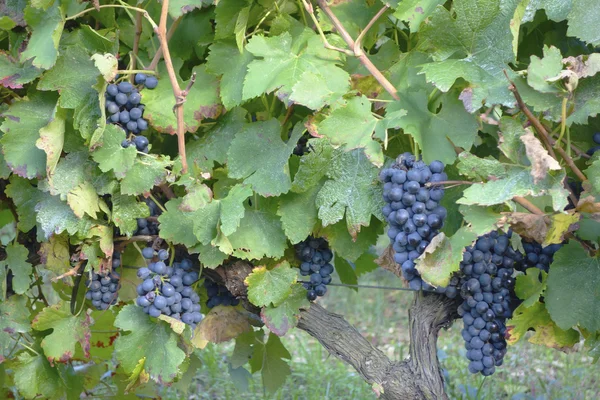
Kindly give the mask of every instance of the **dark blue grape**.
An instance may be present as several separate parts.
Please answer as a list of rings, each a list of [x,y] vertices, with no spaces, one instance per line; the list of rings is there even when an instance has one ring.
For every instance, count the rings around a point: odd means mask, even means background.
[[[158,84],[158,81],[156,77],[152,76],[148,76],[145,81],[144,84],[146,88],[151,90],[155,88]]]
[[[136,106],[136,105],[140,104],[141,100],[141,96],[139,93],[135,92],[134,92],[130,94],[128,99],[132,106]]]
[[[136,121],[138,125],[138,129],[141,131],[145,130],[148,128],[148,124],[147,121],[142,118],[140,118]]]
[[[118,90],[122,93],[131,93],[133,86],[130,82],[125,81],[121,81],[117,86],[118,86]]]
[[[145,74],[141,73],[137,73],[135,76],[134,81],[136,85],[144,84],[147,78],[147,77]]]
[[[119,94],[119,90],[116,84],[110,84],[107,86],[106,93],[109,95],[113,97],[117,96]]]

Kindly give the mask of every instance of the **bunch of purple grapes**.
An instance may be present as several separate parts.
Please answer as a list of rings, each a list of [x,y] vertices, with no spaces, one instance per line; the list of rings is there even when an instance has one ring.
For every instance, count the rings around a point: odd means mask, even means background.
[[[452,277],[449,287],[445,288],[446,297],[455,298],[459,293],[463,301],[457,312],[463,319],[463,327],[462,334],[467,352],[467,357],[470,362],[468,370],[472,373],[482,373],[485,377],[495,373],[495,367],[502,365],[506,350],[506,319],[511,317],[513,308],[510,301],[514,296],[514,271],[521,269],[523,258],[521,254],[513,249],[510,244],[510,238],[511,234],[501,235],[494,231],[477,239],[474,246],[466,247],[460,267],[460,275]]]
[[[443,186],[434,183],[448,180],[446,175],[443,171],[445,166],[439,161],[434,161],[428,166],[422,161],[417,161],[414,155],[404,152],[390,168],[383,169],[380,174],[380,180],[384,183],[383,192],[383,197],[386,203],[382,211],[389,225],[388,234],[395,252],[394,257],[395,262],[401,266],[402,274],[409,283],[410,288],[417,290],[433,290],[432,286],[423,281],[415,267],[415,261],[423,252],[442,227],[447,214],[446,209],[439,204],[444,194]]]
[[[524,267],[527,268],[535,267],[546,272],[548,272],[553,259],[554,254],[562,247],[562,244],[554,244],[544,247],[540,244],[536,242],[523,240],[522,244],[525,251],[524,263]]]
[[[170,258],[167,250],[162,249],[156,254],[150,246],[143,249],[142,254],[149,262],[148,267],[139,268],[137,276],[144,281],[137,286],[137,305],[143,308],[144,312],[153,317],[158,317],[163,314],[184,322],[193,328],[204,318],[201,313],[200,298],[192,286],[199,278],[198,273],[192,270],[192,262],[188,259],[184,259],[179,262],[175,262],[171,268],[164,263]]]
[[[333,255],[326,240],[322,238],[316,238],[311,237],[295,246],[296,250],[297,256],[302,262],[300,269],[301,276],[309,276],[310,282],[304,282],[303,285],[307,290],[307,296],[308,300],[313,301],[319,296],[324,296],[328,288],[325,286],[332,282],[331,274],[335,271],[331,262]]]
[[[92,272],[91,279],[86,281],[86,285],[88,289],[85,296],[87,300],[91,300],[93,306],[99,310],[105,310],[117,303],[118,295],[118,291],[120,287],[120,275],[112,271],[104,275],[101,275],[95,272]]]
[[[127,133],[137,135],[148,128],[148,124],[146,120],[142,118],[144,110],[144,106],[141,102],[141,95],[137,87],[127,81],[123,81],[117,84],[108,84],[105,94],[105,108],[108,115],[107,122],[120,125]],[[153,76],[147,77],[143,74],[136,74],[134,82],[138,85],[143,85],[149,89],[154,89],[158,83],[157,79]],[[139,151],[148,152],[146,139],[146,146],[138,146],[138,143],[135,144]],[[123,141],[123,147],[127,147],[132,143],[129,141]]]
[[[205,280],[204,285],[207,291],[208,299],[206,303],[207,307],[212,309],[213,308],[220,305],[227,306],[236,306],[240,303],[239,299],[232,295],[230,291],[224,286],[220,285],[215,282],[209,280]]]

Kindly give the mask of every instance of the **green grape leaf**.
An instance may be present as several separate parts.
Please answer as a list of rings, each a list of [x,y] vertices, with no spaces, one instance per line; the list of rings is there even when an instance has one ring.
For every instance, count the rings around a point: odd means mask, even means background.
[[[3,350],[0,353],[0,365],[5,361],[5,357],[9,355],[10,345],[16,340],[10,336],[21,333],[26,333],[30,331],[30,321],[29,323],[30,312],[26,304],[26,296],[11,296],[6,300],[0,295],[0,326],[0,348]]]
[[[544,9],[545,12],[548,18],[554,21],[559,22],[567,18],[572,6],[572,0],[563,1],[561,0],[530,0],[527,4],[525,12],[521,23],[533,21],[537,10]]]
[[[322,178],[326,176],[327,168],[338,153],[329,143],[327,139],[312,139],[307,142],[314,149],[300,158],[300,162],[298,170],[294,177],[291,191],[298,193],[304,192],[318,185]]]
[[[186,187],[186,194],[182,198],[182,202],[180,205],[181,210],[187,212],[192,212],[204,207],[211,201],[213,195],[211,190],[205,183],[194,182]]]
[[[224,164],[227,162],[227,154],[232,141],[237,133],[243,128],[247,111],[242,108],[234,108],[226,113],[223,117],[218,120],[215,126],[211,129],[199,139],[192,142],[186,147],[186,151],[188,163],[201,171],[212,170],[215,163]]]
[[[102,79],[100,72],[94,62],[83,48],[71,46],[61,53],[54,67],[43,75],[36,87],[40,90],[60,92],[59,104],[63,108],[75,110],[73,122],[75,128],[79,129],[83,137],[90,138],[98,126],[98,120],[102,116],[100,108],[100,95],[95,87]]]
[[[26,60],[33,59],[33,65],[38,68],[47,69],[51,68],[55,63],[58,55],[58,46],[64,26],[64,18],[59,4],[55,3],[53,6],[46,10],[37,9],[30,6],[26,7],[24,16],[28,26],[32,29],[32,34],[26,48],[21,54],[21,59]]]
[[[241,219],[244,217],[245,211],[243,203],[252,195],[252,191],[249,186],[239,184],[232,187],[227,195],[224,199],[220,200],[220,210],[221,214],[220,219],[220,230],[224,235],[228,236],[234,233],[239,227]]]
[[[12,243],[5,247],[6,256],[5,260],[0,261],[0,268],[8,267],[8,269],[12,271],[13,276],[12,285],[14,292],[18,294],[23,294],[28,290],[31,283],[32,264],[27,261],[29,253],[26,247],[18,243]]]
[[[306,290],[299,284],[294,284],[290,295],[280,304],[276,307],[269,306],[262,309],[261,314],[261,318],[269,330],[279,336],[283,336],[290,330],[296,326],[298,321],[300,309],[305,309],[311,306],[306,297]]]
[[[281,225],[281,222],[274,211],[257,211],[248,209],[240,222],[239,228],[232,234],[228,238],[235,257],[251,260],[265,257],[276,258],[282,257],[287,246],[286,237]]]
[[[189,249],[191,253],[193,251],[199,253],[199,258],[205,267],[213,269],[221,265],[228,258],[228,254],[221,252],[216,246],[210,245],[199,244]]]
[[[245,279],[245,283],[248,287],[248,298],[252,304],[261,307],[272,305],[276,307],[282,304],[292,293],[292,285],[297,281],[297,270],[290,267],[288,261],[283,261],[270,270],[265,267],[256,267],[250,275]]]
[[[129,170],[133,167],[137,153],[136,149],[132,146],[125,148],[121,146],[122,141],[126,139],[125,131],[121,128],[113,124],[108,124],[102,137],[102,141],[92,154],[93,160],[97,162],[100,170],[105,173],[113,170],[118,179],[124,177]]]
[[[535,329],[535,334],[530,337],[528,341],[534,344],[542,345],[559,350],[567,351],[579,342],[580,336],[576,330],[570,328],[565,330],[562,329],[554,323],[544,305],[537,300],[534,304],[529,307],[522,305],[517,308],[513,314],[513,318],[506,322],[509,337],[506,341],[512,345],[519,341],[529,329]]]
[[[266,344],[257,342],[254,347],[254,352],[250,360],[250,364],[252,368],[252,373],[261,370],[262,382],[267,392],[273,393],[283,385],[287,377],[291,372],[289,365],[283,359],[291,359],[291,355],[281,342],[278,336],[270,334]]]
[[[244,183],[251,185],[254,191],[263,196],[276,196],[289,191],[291,187],[291,181],[288,160],[293,151],[296,144],[302,133],[299,129],[294,131],[289,141],[285,144],[281,139],[281,127],[279,121],[272,119],[267,121],[248,124],[238,132],[232,142],[228,154],[229,166],[229,176],[233,178],[244,179]]]
[[[443,4],[445,0],[402,0],[398,5],[394,14],[395,17],[403,21],[409,22],[410,29],[411,33],[418,32],[421,23],[427,19],[436,8],[439,5]]]
[[[42,71],[32,65],[32,60],[22,63],[14,59],[10,54],[0,50],[0,85],[13,89],[19,89],[23,87],[23,85],[32,81],[40,75]]]
[[[15,204],[18,216],[18,221],[17,225],[20,231],[27,232],[33,228],[36,224],[36,206],[42,198],[43,194],[35,187],[30,184],[26,179],[14,175],[10,177],[10,183],[6,188],[6,194],[12,199],[14,204]]]
[[[269,330],[278,336],[284,336],[291,329],[295,327],[298,321],[300,309],[311,307],[306,297],[306,290],[299,284],[292,285],[292,293],[280,304],[276,307],[267,307],[263,308],[260,314],[261,318]]]
[[[531,61],[527,71],[527,83],[533,88],[543,93],[557,93],[561,90],[555,85],[547,80],[551,78],[555,78],[559,76],[563,68],[562,57],[560,50],[555,47],[543,46],[544,57],[540,59],[540,58],[534,55],[531,56]]]
[[[452,164],[456,158],[455,146],[461,147],[467,150],[472,146],[477,136],[478,123],[475,117],[466,112],[463,105],[452,92],[441,97],[441,111],[434,113],[430,112],[427,105],[428,101],[427,91],[422,90],[418,91],[405,91],[398,102],[393,103],[386,108],[388,113],[406,110],[406,115],[401,115],[396,118],[397,123],[406,133],[410,134],[419,145],[423,152],[423,158],[425,162],[429,163],[435,160],[439,160],[446,164]]]
[[[166,212],[164,212],[159,216],[158,220],[160,224],[160,229],[159,233],[162,238],[174,244],[182,244],[187,247],[191,247],[197,244],[198,240],[194,233],[194,215],[193,213],[181,211],[180,206],[182,202],[182,199],[172,199],[165,204]]]
[[[357,261],[360,256],[366,252],[371,245],[377,241],[377,237],[381,230],[381,223],[377,223],[373,219],[369,226],[365,227],[358,233],[356,237],[351,236],[345,223],[341,221],[323,228],[322,235],[327,239],[332,250],[341,257],[351,262]]]
[[[324,48],[321,38],[310,29],[305,28],[293,37],[289,32],[285,32],[278,36],[268,37],[257,35],[253,36],[245,48],[257,58],[249,63],[243,89],[243,99],[249,99],[277,90],[278,97],[287,103],[297,103],[317,109],[330,103],[349,90],[349,75],[336,65],[343,63],[344,58],[341,53]],[[318,88],[317,97],[310,97],[307,93],[314,90]]]
[[[316,204],[319,209],[318,215],[324,226],[330,225],[342,220],[345,216],[348,230],[354,239],[363,226],[369,226],[372,214],[382,220],[381,209],[383,205],[382,190],[381,186],[377,184],[378,176],[378,170],[368,159],[362,150],[355,149],[349,152],[339,151],[337,156],[330,165],[327,174],[330,179],[325,182],[316,199]]]
[[[600,111],[600,99],[598,96],[598,88],[600,85],[600,75],[597,74],[592,77],[580,81],[576,91],[576,96],[574,100],[574,112],[567,117],[567,125],[576,124],[587,124],[589,118],[597,116]]]
[[[88,217],[78,218],[66,202],[61,201],[59,197],[55,196],[46,195],[40,201],[35,208],[37,213],[36,218],[42,229],[47,240],[52,234],[60,234],[66,230],[71,236],[78,232],[84,234],[91,228],[91,221]]]
[[[127,172],[121,183],[121,193],[125,195],[138,195],[150,191],[153,187],[163,183],[168,173],[165,168],[169,165],[170,161],[166,158],[162,156],[159,157],[147,156],[136,158],[132,167]]]
[[[233,35],[237,24],[238,16],[243,9],[251,3],[249,0],[222,0],[217,3],[215,10],[215,20],[216,24],[215,33],[215,39],[223,39]]]
[[[31,354],[27,352],[22,352],[17,356],[16,361],[13,367],[14,373],[14,382],[18,389],[20,394],[29,399],[33,399],[39,395],[46,399],[57,400],[61,398],[64,392],[63,386],[61,385],[62,381],[59,369],[53,367],[43,354]]]
[[[86,214],[95,219],[100,211],[100,203],[101,201],[93,185],[89,182],[84,182],[72,190],[67,196],[67,202],[77,217],[82,218]]]
[[[514,106],[514,98],[508,89],[508,83],[503,71],[508,68],[508,63],[513,62],[515,57],[513,50],[513,35],[511,31],[511,21],[520,0],[483,1],[473,0],[461,0],[453,3],[450,11],[440,6],[431,15],[428,23],[423,25],[419,35],[419,50],[431,53],[435,62],[423,65],[422,70],[426,75],[427,80],[444,92],[448,91],[457,79],[462,78],[471,84],[464,90],[460,97],[468,111],[473,113],[483,105],[501,104],[507,106]],[[472,23],[472,10],[477,10],[477,23]]]
[[[41,243],[41,247],[38,253],[41,256],[40,261],[46,269],[52,271],[58,275],[65,273],[71,268],[70,261],[70,253],[68,237],[65,235],[53,235],[49,240],[49,241]]]
[[[6,118],[0,128],[5,133],[0,140],[6,163],[14,173],[28,179],[44,177],[46,166],[46,154],[36,146],[36,142],[40,135],[40,130],[49,124],[54,116],[57,100],[56,93],[33,92],[28,99],[14,102],[10,108],[1,115]]]
[[[87,313],[83,313],[78,316],[71,314],[69,303],[61,300],[59,303],[49,307],[44,308],[35,318],[32,322],[32,328],[39,331],[52,330],[52,333],[45,336],[41,343],[44,353],[50,362],[57,361],[63,363],[72,359],[75,353],[75,346],[78,342],[84,351],[85,357],[89,358],[91,329],[90,331],[91,318]]]
[[[207,70],[211,73],[221,77],[220,88],[220,96],[224,106],[228,109],[241,104],[243,100],[243,94],[244,80],[248,66],[254,58],[250,52],[245,49],[241,52],[233,41],[217,41],[210,46],[210,53],[207,59]]]
[[[520,299],[524,300],[522,304],[524,308],[530,307],[536,303],[544,292],[546,288],[547,273],[536,268],[530,268],[525,271],[525,275],[520,275],[516,277],[515,292]]]
[[[340,279],[343,284],[356,285],[358,282],[358,277],[355,269],[355,265],[349,261],[341,257],[336,253],[334,259],[335,269]]]
[[[87,151],[79,151],[68,154],[66,157],[60,159],[53,175],[48,178],[50,194],[60,196],[61,200],[66,200],[69,193],[84,183],[91,183],[93,171],[95,164],[89,160]]]
[[[371,113],[371,104],[365,96],[351,98],[347,103],[336,108],[323,120],[315,125],[315,132],[319,135],[326,136],[334,146],[345,146],[349,150],[363,148],[366,155],[372,163],[379,167],[383,165],[383,155],[381,144],[373,140],[373,135],[378,121]]]
[[[583,1],[572,1],[572,6],[568,16],[568,26],[567,35],[576,37],[594,46],[598,46],[600,43],[600,30],[595,22],[600,18],[600,10],[594,1]]]
[[[145,218],[149,216],[149,210],[147,205],[143,203],[137,202],[135,196],[126,196],[114,192],[111,198],[113,208],[112,209],[112,220],[116,226],[120,229],[121,233],[127,236],[131,236],[138,227],[137,222],[137,218]]]
[[[36,146],[44,151],[47,157],[46,174],[48,176],[52,176],[61,156],[63,149],[65,134],[66,110],[58,107],[52,121],[46,126],[39,130],[40,137],[36,142]]]
[[[177,345],[177,336],[171,329],[168,323],[159,320],[155,322],[150,320],[140,307],[133,305],[126,305],[119,313],[115,321],[115,326],[120,329],[129,332],[118,337],[114,344],[117,359],[128,374],[132,373],[141,359],[146,358],[145,369],[152,379],[158,382],[171,382],[177,376],[179,368],[185,358],[185,354]]]
[[[168,13],[174,20],[201,7],[205,4],[207,4],[207,0],[174,0],[169,2],[169,9]]]
[[[474,184],[465,189],[462,198],[458,200],[458,204],[476,205],[483,205],[487,206],[506,202],[517,196],[534,196],[551,195],[554,210],[561,211],[568,204],[567,197],[568,193],[562,183],[565,177],[564,171],[548,172],[545,178],[536,183],[532,173],[532,167],[512,164],[507,164],[491,159],[483,159],[469,153],[464,152],[459,155],[458,167],[462,174],[473,176],[477,175],[482,178],[491,180],[482,184]]]
[[[322,187],[322,183],[321,185],[312,186],[309,190],[301,193],[296,193],[290,192],[284,195],[280,196],[280,203],[277,213],[281,218],[281,223],[286,235],[292,244],[296,244],[305,239],[312,231],[318,221],[318,211],[316,205],[317,196]]]
[[[585,171],[585,174],[589,181],[592,190],[595,195],[600,195],[600,158],[596,158]]]
[[[600,285],[600,262],[598,258],[591,258],[579,243],[571,241],[554,254],[554,260],[548,276],[545,297],[546,306],[552,318],[560,328],[565,329],[578,325],[590,331],[600,330],[600,319],[597,311],[600,306],[600,293],[597,289]]]
[[[193,68],[192,73],[196,73],[195,83],[187,94],[184,111],[185,132],[195,132],[199,127],[202,120],[206,118],[215,118],[219,116],[222,107],[219,103],[218,84],[216,77],[207,73],[205,64]],[[155,129],[162,133],[176,134],[177,121],[173,109],[175,105],[175,100],[169,79],[160,79],[157,88],[143,92],[143,102],[145,106],[144,116]],[[162,62],[159,66],[160,76],[168,77],[165,65]],[[184,88],[189,84],[189,80],[184,82],[179,79],[180,88]]]

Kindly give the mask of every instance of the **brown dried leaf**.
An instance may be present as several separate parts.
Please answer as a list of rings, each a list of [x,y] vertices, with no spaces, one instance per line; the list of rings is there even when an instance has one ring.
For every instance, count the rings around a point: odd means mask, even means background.
[[[383,268],[393,273],[397,276],[401,278],[402,277],[401,272],[400,266],[394,261],[394,251],[391,245],[383,251],[379,258],[375,259],[374,262]]]
[[[517,212],[511,213],[502,213],[507,216],[507,221],[515,232],[521,236],[531,239],[541,244],[545,239],[550,221],[546,215],[541,215]]]
[[[219,343],[231,340],[243,333],[252,330],[249,322],[247,318],[235,308],[230,306],[217,306],[212,309],[198,325],[195,331],[195,336],[192,341],[195,345],[204,341],[215,343]]]
[[[532,167],[531,174],[534,180],[534,183],[537,184],[546,177],[549,170],[560,170],[561,168],[557,160],[550,156],[539,140],[534,136],[530,129],[526,128],[527,133],[519,137],[525,146],[527,156],[531,163]]]

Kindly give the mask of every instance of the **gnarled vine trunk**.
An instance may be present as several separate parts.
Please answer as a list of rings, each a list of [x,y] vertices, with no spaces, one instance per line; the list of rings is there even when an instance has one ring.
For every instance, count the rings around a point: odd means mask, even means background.
[[[316,303],[300,313],[298,328],[305,331],[319,341],[330,353],[353,367],[368,383],[373,384],[374,390],[380,392],[380,399],[425,399],[438,400],[447,398],[437,356],[437,340],[440,329],[448,325],[457,317],[456,312],[457,307],[455,301],[438,294],[417,292],[409,312],[410,340],[410,358],[401,362],[394,362],[362,336],[355,327],[350,324],[341,316],[328,311]],[[253,266],[245,261],[238,261],[226,267],[210,271],[214,279],[222,281],[233,295],[242,297],[246,296],[245,278],[251,273]],[[248,311],[257,312],[256,308],[252,306]]]
[[[317,339],[330,353],[352,366],[368,383],[375,384],[374,390],[381,390],[380,399],[447,399],[437,357],[437,338],[440,329],[454,320],[456,307],[453,301],[440,295],[416,293],[414,302],[409,311],[410,337],[410,358],[401,362],[393,362],[367,340],[350,324],[342,316],[329,312],[317,304],[313,304],[310,308],[301,313],[298,327]]]

